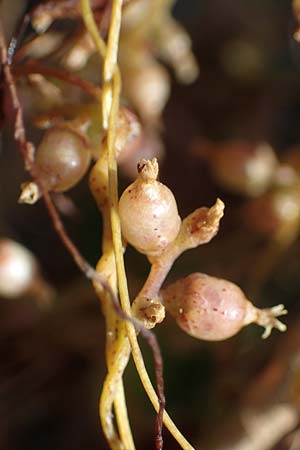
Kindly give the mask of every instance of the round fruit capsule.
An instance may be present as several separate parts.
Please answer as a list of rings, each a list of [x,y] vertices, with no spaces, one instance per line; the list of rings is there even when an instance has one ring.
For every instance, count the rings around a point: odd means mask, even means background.
[[[212,173],[216,181],[224,188],[234,193],[255,197],[260,195],[266,191],[271,184],[277,165],[277,160],[273,150],[267,143],[261,143],[255,146],[246,142],[238,141],[228,142],[211,149],[208,156]]]
[[[0,241],[0,295],[9,298],[15,298],[25,293],[33,282],[33,279],[37,273],[37,265],[34,257],[26,248],[14,241],[3,237]]]
[[[87,171],[90,161],[90,155],[85,140],[80,134],[66,128],[54,127],[46,132],[36,151],[35,160],[36,167],[39,173],[40,179],[48,190],[63,192],[75,186],[81,179]]]
[[[213,341],[223,340],[234,335],[243,327],[253,322],[265,327],[264,338],[269,335],[273,327],[277,328],[281,331],[285,331],[287,327],[275,317],[287,314],[282,304],[269,309],[257,309],[245,296],[241,289],[233,283],[226,280],[220,279],[201,273],[194,273],[172,284],[161,291],[163,302],[168,312],[173,316],[180,327],[191,336],[201,339]]]
[[[157,181],[158,171],[158,164],[155,158],[151,161],[147,160],[142,160],[138,165],[139,174],[137,180],[128,187],[123,193],[120,199],[119,206],[119,211],[122,229],[122,233],[126,240],[140,252],[151,256],[155,256],[161,253],[176,237],[180,228],[181,220],[178,214],[176,201],[170,189],[163,184]]]

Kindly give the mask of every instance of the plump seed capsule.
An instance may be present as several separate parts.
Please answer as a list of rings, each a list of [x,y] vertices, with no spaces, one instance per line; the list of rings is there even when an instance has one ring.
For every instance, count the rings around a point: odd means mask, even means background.
[[[90,153],[86,147],[84,139],[81,135],[74,132],[69,129],[54,127],[45,134],[37,149],[35,157],[35,161],[41,180],[47,189],[60,192],[68,190],[79,182],[84,175],[88,167],[90,160]]]
[[[119,206],[119,211],[123,236],[132,245],[140,252],[151,256],[155,256],[161,253],[176,237],[179,231],[181,220],[179,216],[175,199],[169,188],[157,181],[158,171],[157,159],[150,160],[143,160],[138,164],[139,175],[136,181],[125,190],[120,199]]]
[[[151,159],[156,157],[159,163],[163,160],[165,151],[160,136],[151,130],[143,130],[140,135],[139,139],[134,139],[134,145],[130,144],[130,153],[126,148],[126,151],[122,152],[118,159],[118,163],[121,171],[129,178],[134,180],[136,177],[136,169],[138,162],[142,159]]]
[[[246,142],[240,141],[232,141],[219,146],[208,153],[212,173],[217,182],[226,189],[232,192],[253,197],[259,196],[267,190],[271,184],[277,164],[277,160],[273,149],[266,143],[261,143],[255,146]]]
[[[277,186],[271,191],[258,198],[249,201],[242,210],[242,218],[248,228],[268,238],[274,238],[278,239],[282,242],[290,242],[295,239],[299,231],[300,209],[300,178],[294,169],[286,164],[279,167],[276,176],[276,180]]]
[[[138,148],[142,139],[142,128],[140,123],[136,115],[131,112],[128,108],[122,106],[119,110],[117,125],[115,144],[115,150],[118,163],[131,159],[132,154],[134,155]]]
[[[168,73],[162,66],[151,59],[144,58],[142,63],[136,67],[132,67],[125,71],[123,81],[125,94],[128,98],[130,102],[142,118],[144,122],[155,122],[164,108],[170,93],[170,83]],[[135,55],[136,58],[141,55]]]
[[[180,280],[169,286],[161,292],[163,302],[167,310],[176,320],[178,325],[191,336],[201,339],[214,341],[223,340],[234,335],[243,327],[254,322],[265,327],[264,338],[269,335],[273,327],[277,328],[281,331],[285,331],[286,326],[275,318],[286,313],[282,304],[272,308],[260,310],[255,307],[245,296],[241,289],[235,284],[225,280],[213,277],[200,273],[194,273],[185,278]]]
[[[9,298],[14,298],[23,294],[29,288],[33,281],[33,279],[37,272],[37,265],[33,256],[28,250],[21,245],[9,239],[0,239],[0,295]]]
[[[156,39],[159,53],[164,60],[173,66],[176,75],[179,81],[183,83],[191,83],[196,80],[199,73],[199,69],[196,61],[191,49],[191,40],[183,28],[174,20],[170,17],[165,18],[163,26],[158,27],[156,34],[157,34]]]
[[[142,127],[136,115],[129,109],[121,104],[119,109],[116,124],[115,151],[117,159],[119,164],[131,159],[131,155],[137,152],[143,137]],[[92,154],[95,159],[99,159],[103,146],[103,139],[105,138],[105,134],[100,123],[99,118],[101,112],[98,106],[90,108],[91,112],[89,116],[91,119],[89,127],[87,132],[89,140],[89,144]]]

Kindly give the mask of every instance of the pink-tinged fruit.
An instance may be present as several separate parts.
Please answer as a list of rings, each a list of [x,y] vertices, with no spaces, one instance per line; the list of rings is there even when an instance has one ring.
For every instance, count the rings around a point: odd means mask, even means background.
[[[168,312],[173,316],[180,327],[191,336],[201,339],[215,341],[226,339],[234,335],[243,327],[254,322],[265,327],[264,339],[269,335],[273,327],[277,328],[281,331],[285,331],[286,326],[276,319],[277,316],[287,314],[282,304],[273,308],[260,310],[255,307],[245,296],[241,289],[233,283],[225,280],[216,278],[202,273],[194,273],[172,284],[161,291],[162,300]]]

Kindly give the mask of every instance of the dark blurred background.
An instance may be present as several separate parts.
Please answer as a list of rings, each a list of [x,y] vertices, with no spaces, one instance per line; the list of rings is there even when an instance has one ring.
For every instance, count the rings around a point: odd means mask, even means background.
[[[267,341],[261,341],[261,330],[253,324],[228,341],[216,343],[198,341],[184,334],[170,318],[156,329],[163,355],[168,410],[182,431],[197,449],[270,450],[300,450],[299,436],[297,432],[300,388],[300,329],[299,306],[300,232],[278,250],[271,237],[263,236],[245,224],[241,213],[249,200],[246,196],[231,192],[214,178],[202,151],[208,141],[216,150],[226,141],[268,142],[282,161],[292,146],[300,154],[300,45],[292,37],[295,25],[289,0],[200,0],[178,0],[173,13],[190,33],[200,69],[199,79],[190,86],[183,86],[172,80],[172,94],[164,113],[163,139],[167,153],[161,171],[161,179],[174,191],[181,216],[185,216],[198,206],[211,205],[218,196],[224,200],[226,209],[220,232],[213,242],[183,255],[174,266],[170,280],[198,271],[228,279],[240,285],[255,304],[261,307],[284,303],[290,312],[286,319],[288,331],[283,335],[275,331]],[[17,204],[20,183],[26,179],[19,154],[11,139],[11,129],[3,130],[0,160],[0,234],[20,241],[38,257],[45,279],[55,287],[56,295],[51,305],[44,309],[31,297],[0,301],[0,450],[91,450],[106,447],[98,421],[98,398],[105,373],[104,348],[104,323],[99,304],[91,286],[79,273],[55,233],[42,203],[30,207]],[[94,264],[100,256],[101,219],[85,182],[70,193],[80,212],[76,219],[64,218],[67,229],[84,255]],[[131,362],[125,375],[129,412],[138,449],[154,449],[154,415]],[[130,289],[134,296],[149,270],[145,257],[129,249],[126,258]],[[269,438],[259,438],[259,443],[244,441],[254,416],[257,420],[254,435],[269,426]],[[165,449],[179,448],[165,430]],[[275,416],[279,404],[286,409],[288,415]],[[151,358],[147,345],[141,342],[151,369]],[[130,182],[121,172],[121,187]]]

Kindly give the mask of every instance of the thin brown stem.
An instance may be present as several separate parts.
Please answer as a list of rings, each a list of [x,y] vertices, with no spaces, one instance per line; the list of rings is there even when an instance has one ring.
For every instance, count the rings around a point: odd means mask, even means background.
[[[65,229],[48,191],[46,191],[39,179],[39,175],[34,166],[34,146],[31,142],[27,141],[24,123],[22,108],[19,99],[14,78],[11,71],[9,64],[5,41],[1,24],[0,25],[0,36],[1,58],[5,80],[8,87],[12,102],[16,115],[14,136],[19,145],[24,161],[25,167],[29,172],[38,185],[41,191],[48,211],[53,223],[55,229],[77,265],[90,279],[91,277],[91,271],[95,270],[87,263],[69,237]]]
[[[90,96],[94,98],[99,101],[101,98],[101,89],[92,83],[77,76],[63,69],[59,68],[59,69],[47,66],[38,62],[31,60],[29,60],[13,68],[14,75],[18,77],[31,74],[40,74],[45,76],[54,78],[76,86]]]

